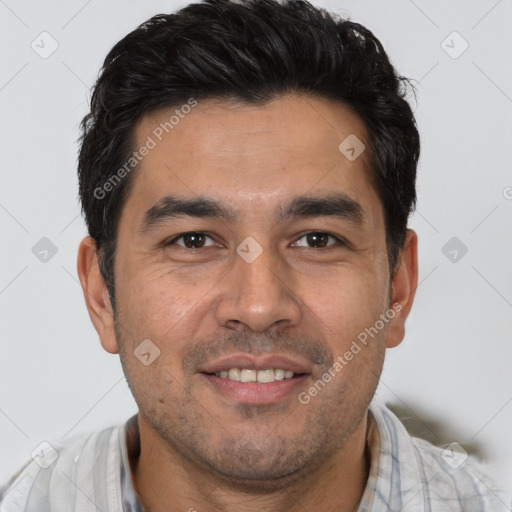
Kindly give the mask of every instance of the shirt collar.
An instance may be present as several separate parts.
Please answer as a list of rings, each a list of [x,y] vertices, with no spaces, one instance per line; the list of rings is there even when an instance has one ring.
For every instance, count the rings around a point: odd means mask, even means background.
[[[381,461],[380,455],[381,453],[381,440],[377,423],[375,419],[374,414],[369,408],[367,420],[368,422],[367,430],[366,447],[370,460],[370,467],[366,486],[360,503],[358,509],[359,512],[367,512],[371,510],[374,500],[378,479]]]
[[[134,486],[130,460],[136,460],[140,455],[140,434],[138,422],[138,414],[135,414],[125,422],[120,441],[121,456],[122,460],[121,471],[121,479],[122,501],[123,512],[144,512],[143,506]]]

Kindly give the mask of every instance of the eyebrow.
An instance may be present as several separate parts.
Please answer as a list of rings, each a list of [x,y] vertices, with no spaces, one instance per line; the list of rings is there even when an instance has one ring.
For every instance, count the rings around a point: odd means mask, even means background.
[[[164,223],[177,218],[189,217],[217,219],[228,223],[237,221],[239,217],[238,213],[230,206],[220,201],[207,197],[185,198],[169,195],[162,198],[153,206],[145,212],[143,219],[139,228],[141,234],[151,230]],[[323,216],[332,217],[358,225],[362,225],[365,221],[364,209],[358,202],[342,192],[338,192],[325,195],[315,196],[304,195],[296,197],[287,205],[281,206],[276,217],[277,222],[288,220],[319,217]]]

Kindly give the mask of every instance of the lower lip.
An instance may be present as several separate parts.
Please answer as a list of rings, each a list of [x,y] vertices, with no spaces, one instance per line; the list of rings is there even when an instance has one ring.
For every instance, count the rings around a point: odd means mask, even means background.
[[[300,388],[303,388],[309,375],[305,374],[291,379],[285,379],[263,384],[255,382],[244,382],[232,380],[228,378],[222,378],[215,375],[202,373],[203,376],[219,391],[224,395],[240,403],[249,404],[269,404],[277,402],[282,399],[293,394],[298,395]]]

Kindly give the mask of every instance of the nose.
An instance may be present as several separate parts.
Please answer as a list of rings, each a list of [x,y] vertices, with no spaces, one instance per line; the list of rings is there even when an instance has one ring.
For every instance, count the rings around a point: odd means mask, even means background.
[[[217,302],[216,315],[217,321],[220,326],[240,331],[245,329],[260,333],[276,327],[284,328],[298,325],[301,320],[301,312],[300,301],[294,292],[290,269],[269,249],[265,249],[254,261],[250,262],[235,254],[233,266],[224,279],[219,284],[222,288]]]

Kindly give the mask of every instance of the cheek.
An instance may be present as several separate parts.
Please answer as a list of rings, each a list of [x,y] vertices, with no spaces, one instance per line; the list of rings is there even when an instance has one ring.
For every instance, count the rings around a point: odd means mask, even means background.
[[[312,322],[316,320],[327,337],[332,339],[335,344],[350,342],[352,338],[357,336],[361,330],[374,324],[385,307],[386,303],[386,294],[384,285],[375,274],[366,273],[352,267],[341,272],[332,274],[328,277],[320,280],[304,279],[300,298],[304,303],[306,316],[309,309],[313,316]]]
[[[171,271],[161,266],[150,271],[140,272],[131,279],[126,279],[124,285],[119,285],[119,295],[116,290],[119,307],[119,315],[128,331],[141,340],[147,338],[151,339],[159,346],[167,350],[172,349],[174,353],[185,346],[199,324],[199,319],[208,314],[208,303],[215,288],[208,280],[195,278],[189,275],[185,277],[177,271]],[[169,338],[173,340],[172,344],[168,343]]]

